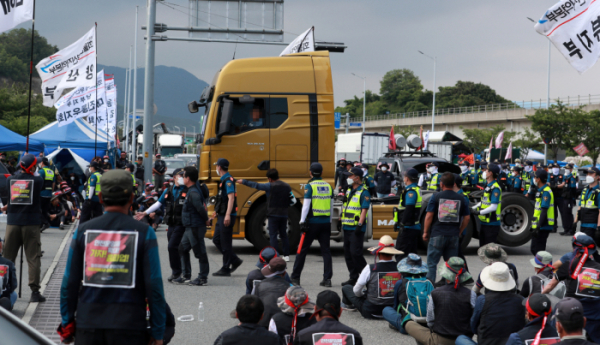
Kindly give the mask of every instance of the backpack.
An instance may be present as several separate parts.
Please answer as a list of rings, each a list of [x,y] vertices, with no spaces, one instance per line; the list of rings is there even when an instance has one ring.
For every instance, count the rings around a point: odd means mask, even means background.
[[[408,280],[406,287],[406,292],[408,300],[405,310],[410,316],[411,319],[419,323],[426,323],[427,310],[427,306],[431,293],[435,289],[432,283],[424,277],[419,278],[404,278]]]
[[[536,277],[540,279],[541,289],[539,292],[540,293],[544,290],[545,286],[550,283],[554,274],[548,277],[542,274],[539,274],[529,277],[530,295],[538,291],[533,291],[532,278]],[[549,292],[549,295],[552,295],[560,299],[564,298],[566,294],[566,286],[564,281],[560,281],[554,289]]]

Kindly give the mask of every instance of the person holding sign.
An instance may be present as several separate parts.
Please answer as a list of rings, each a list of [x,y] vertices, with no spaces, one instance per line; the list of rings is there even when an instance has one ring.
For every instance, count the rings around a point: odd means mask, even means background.
[[[533,224],[530,230],[532,235],[531,244],[531,253],[534,255],[541,251],[545,251],[547,239],[555,224],[555,201],[553,193],[550,186],[547,184],[548,174],[545,170],[538,170],[535,174],[534,182],[537,188],[535,208],[533,216]]]
[[[525,301],[526,311],[526,318],[528,322],[523,329],[510,335],[506,345],[544,344],[548,345],[556,343],[560,340],[556,331],[550,324],[550,319],[552,311],[552,305],[550,300],[547,296],[540,293],[534,293]]]
[[[157,239],[154,228],[129,217],[129,210],[134,198],[131,175],[124,170],[110,170],[102,176],[99,198],[106,208],[106,213],[79,226],[73,236],[66,267],[61,287],[61,311],[62,321],[58,329],[62,343],[71,343],[75,337],[78,344],[95,344],[102,343],[136,345],[162,345],[166,324],[166,309]],[[151,314],[148,330],[147,309]]]
[[[3,207],[7,214],[7,220],[4,255],[8,260],[15,262],[19,249],[23,246],[29,269],[29,286],[32,292],[30,302],[45,302],[46,298],[40,293],[41,255],[40,225],[44,222],[41,210],[41,198],[40,193],[43,187],[44,181],[42,177],[33,175],[37,167],[37,158],[31,154],[26,154],[21,159],[20,164],[21,172],[16,175],[8,177],[9,195],[8,205]]]
[[[465,229],[469,223],[470,219],[470,212],[464,196],[457,193],[453,190],[455,183],[455,178],[454,174],[450,172],[446,172],[441,177],[441,182],[442,192],[433,195],[430,200],[427,207],[424,227],[423,238],[424,241],[429,241],[427,253],[427,262],[428,270],[427,279],[435,284],[437,267],[439,261],[442,256],[446,259],[457,256],[459,252],[459,236]]]
[[[364,267],[357,281],[355,286],[348,285],[342,286],[343,303],[342,307],[347,310],[353,311],[357,309],[361,312],[362,316],[368,319],[381,318],[383,309],[394,304],[394,285],[401,279],[401,275],[397,270],[396,263],[394,260],[394,255],[399,255],[404,253],[394,248],[394,241],[389,235],[385,235],[380,239],[377,247],[373,247],[368,249],[371,254],[375,256],[375,263]],[[366,286],[366,295],[362,292]],[[380,261],[376,262],[379,257]]]

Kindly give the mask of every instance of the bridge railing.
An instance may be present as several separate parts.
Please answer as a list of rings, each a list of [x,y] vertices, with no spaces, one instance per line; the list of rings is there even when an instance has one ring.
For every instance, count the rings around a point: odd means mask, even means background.
[[[435,115],[448,115],[470,113],[482,113],[522,109],[538,109],[547,107],[547,99],[534,100],[526,101],[474,106],[451,108],[446,108],[436,109]],[[570,96],[562,98],[550,99],[550,105],[557,104],[559,101],[568,106],[574,107],[583,105],[600,104],[600,95],[591,95],[586,95]],[[426,110],[424,111],[410,112],[379,115],[366,115],[366,121],[374,121],[400,119],[404,118],[423,117],[431,116],[432,110]],[[362,120],[360,115],[356,119]]]

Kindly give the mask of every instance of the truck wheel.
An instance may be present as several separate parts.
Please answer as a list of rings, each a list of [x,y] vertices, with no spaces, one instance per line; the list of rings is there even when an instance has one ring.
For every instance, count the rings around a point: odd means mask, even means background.
[[[246,229],[248,233],[248,239],[254,246],[259,251],[268,246],[270,246],[270,238],[267,225],[267,207],[266,203],[262,203],[253,211],[247,224]],[[299,225],[300,217],[300,210],[295,207],[290,207],[288,213],[289,211],[287,231],[290,247],[290,254],[296,253],[300,238],[300,229]],[[277,250],[280,251],[282,248],[280,239],[279,241]]]
[[[531,237],[529,230],[532,224],[533,214],[533,206],[528,199],[521,195],[513,193],[510,193],[502,198],[501,227],[497,240],[499,244],[512,247],[520,246],[528,242]]]

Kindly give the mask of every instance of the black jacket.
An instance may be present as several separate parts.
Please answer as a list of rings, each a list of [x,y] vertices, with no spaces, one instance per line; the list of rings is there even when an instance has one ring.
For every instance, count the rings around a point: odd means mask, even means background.
[[[10,294],[18,288],[18,283],[15,266],[13,262],[5,258],[0,255],[0,269],[2,265],[3,266],[7,267],[7,271],[4,273],[2,286],[0,286],[0,293],[1,291],[0,297],[5,297],[10,298]],[[4,271],[4,269],[1,270]]]
[[[331,318],[324,318],[324,319],[298,333],[298,334],[294,341],[294,345],[314,345],[313,335],[316,335],[319,339],[329,337],[333,339],[340,339],[346,337],[354,337],[354,345],[363,345],[363,341],[359,332]]]
[[[556,344],[557,345],[596,345],[598,344],[582,339],[566,339],[568,340],[563,340]]]
[[[208,219],[208,214],[206,210],[206,203],[198,183],[195,185],[187,189],[187,195],[186,195],[182,211],[182,226],[189,227],[201,228],[206,227],[206,223]]]
[[[279,345],[279,337],[265,328],[256,324],[242,323],[241,324],[232,328],[222,333],[215,341],[214,345]]]
[[[277,305],[278,298],[284,296],[288,288],[292,285],[282,277],[277,275],[264,279],[257,287],[255,293],[264,304],[264,314],[262,320],[258,322],[260,326],[268,327],[272,316],[280,312],[280,309]]]
[[[16,175],[8,177],[7,182],[7,189],[9,192],[9,201],[7,211],[7,225],[38,225],[42,223],[41,202],[41,198],[40,193],[43,186],[43,180],[41,176],[35,176],[22,172]],[[11,190],[10,185],[13,180],[33,181],[32,202],[30,205],[18,205],[10,201],[10,196]]]
[[[287,342],[286,338],[290,340],[291,333],[291,329],[294,316],[281,312],[274,315],[272,319],[275,323],[278,335],[280,339],[280,343],[285,345]],[[316,323],[316,319],[311,317],[313,314],[306,314],[303,316],[297,316],[296,332],[296,336],[304,329]]]

